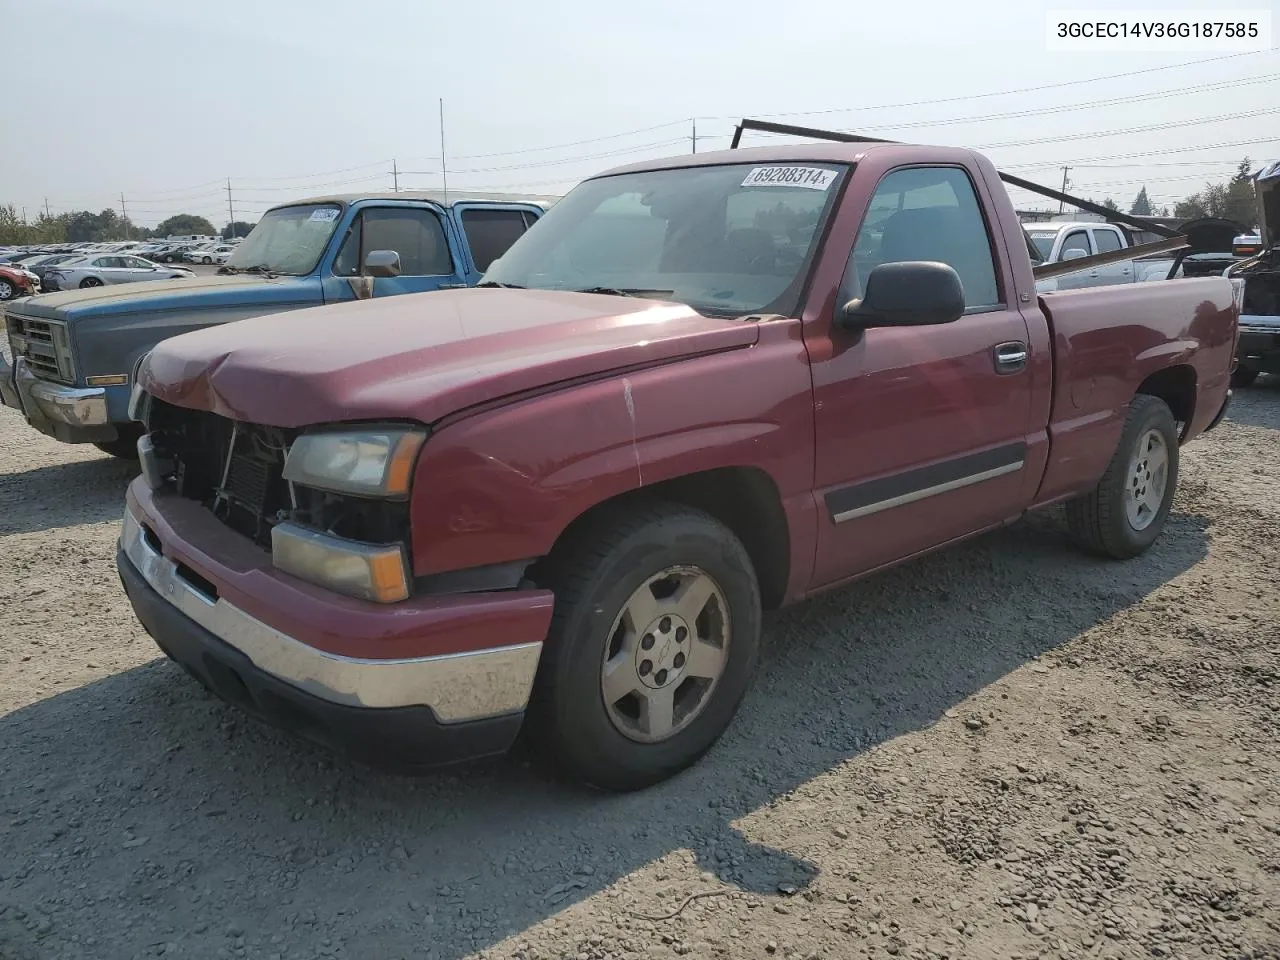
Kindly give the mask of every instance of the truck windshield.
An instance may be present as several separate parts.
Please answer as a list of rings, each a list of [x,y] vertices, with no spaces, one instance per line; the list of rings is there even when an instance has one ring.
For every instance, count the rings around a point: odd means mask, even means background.
[[[1043,261],[1047,261],[1052,251],[1054,241],[1057,235],[1057,231],[1028,231],[1031,238]]]
[[[339,221],[341,210],[338,204],[309,204],[278,208],[268,211],[242,242],[237,245],[225,266],[237,270],[259,268],[276,274],[305,275],[314,270]]]
[[[729,316],[764,312],[790,315],[795,312],[812,257],[848,165],[821,163],[769,163],[691,167],[620,174],[591,179],[574,188],[509,249],[485,274],[484,283],[540,289],[603,292],[684,302],[702,313]]]

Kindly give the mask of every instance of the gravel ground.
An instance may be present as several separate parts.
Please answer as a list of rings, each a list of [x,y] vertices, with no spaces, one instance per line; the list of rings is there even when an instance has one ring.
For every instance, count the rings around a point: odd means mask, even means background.
[[[520,759],[413,780],[355,767],[240,716],[162,659],[131,616],[112,566],[127,469],[93,450],[45,441],[0,407],[0,891],[0,956],[5,959],[145,957],[545,958],[1082,957],[1280,957],[1280,591],[1279,587],[1280,382],[1239,393],[1230,420],[1184,452],[1182,488],[1165,537],[1141,560],[1119,565],[1083,557],[1066,545],[1060,516],[1043,516],[771,617],[760,676],[730,732],[697,768],[643,794],[604,797],[555,782]]]

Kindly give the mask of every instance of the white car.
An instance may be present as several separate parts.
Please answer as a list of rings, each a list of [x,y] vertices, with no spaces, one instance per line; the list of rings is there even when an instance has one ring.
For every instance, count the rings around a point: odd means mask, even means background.
[[[224,264],[235,250],[234,246],[223,244],[217,246],[190,251],[187,258],[190,262],[206,264]]]
[[[141,281],[189,278],[195,275],[188,268],[161,266],[137,256],[123,255],[97,254],[62,262],[46,273],[44,280],[46,289],[53,290],[98,287],[110,284],[137,282]]]

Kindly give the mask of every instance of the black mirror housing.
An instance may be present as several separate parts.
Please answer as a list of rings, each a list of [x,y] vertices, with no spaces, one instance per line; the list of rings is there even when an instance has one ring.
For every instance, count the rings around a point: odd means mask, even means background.
[[[365,274],[372,277],[391,277],[398,276],[401,271],[400,257],[397,251],[391,250],[373,250],[368,253],[365,260],[364,269]]]
[[[907,261],[880,264],[871,271],[866,282],[865,295],[860,299],[851,300],[838,310],[837,323],[845,329],[860,329],[870,327],[940,325],[958,320],[965,313],[965,302],[962,284],[955,270],[947,264],[928,261]]]

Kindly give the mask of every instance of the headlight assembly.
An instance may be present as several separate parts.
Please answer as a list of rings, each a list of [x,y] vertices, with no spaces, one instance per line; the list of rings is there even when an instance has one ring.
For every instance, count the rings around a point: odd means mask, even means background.
[[[408,497],[413,464],[426,435],[424,431],[405,428],[371,428],[360,430],[327,431],[304,434],[294,441],[285,462],[283,476],[287,481],[322,490],[368,497],[401,499]]]

